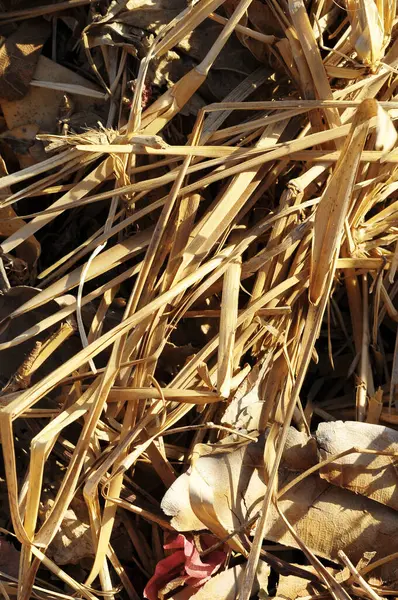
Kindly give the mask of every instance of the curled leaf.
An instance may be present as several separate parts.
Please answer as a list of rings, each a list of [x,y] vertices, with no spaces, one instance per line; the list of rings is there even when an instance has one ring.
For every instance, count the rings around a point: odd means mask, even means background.
[[[214,550],[208,554],[202,559],[196,546],[192,535],[171,534],[168,541],[164,546],[165,550],[172,550],[171,554],[158,562],[154,574],[145,588],[143,596],[149,600],[158,600],[158,592],[166,586],[173,587],[173,580],[176,580],[177,585],[184,584],[195,588],[202,585],[219,569],[226,559],[226,553],[221,550]],[[199,537],[203,549],[208,548],[218,540],[209,535]]]

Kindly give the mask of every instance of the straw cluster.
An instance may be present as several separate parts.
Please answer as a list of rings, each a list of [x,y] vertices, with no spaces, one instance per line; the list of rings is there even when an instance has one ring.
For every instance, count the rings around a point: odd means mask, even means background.
[[[70,85],[65,91],[109,103],[112,127],[59,135],[42,133],[38,137],[48,145],[48,158],[5,176],[0,180],[1,209],[12,208],[24,219],[0,244],[4,264],[27,241],[41,238],[59,216],[82,215],[93,203],[106,208],[106,216],[98,229],[40,274],[33,284],[42,290],[13,308],[2,322],[3,331],[33,313],[36,321],[0,344],[0,358],[19,345],[40,338],[4,390],[1,400],[0,429],[12,528],[21,545],[19,599],[29,600],[41,564],[82,597],[92,600],[102,594],[111,599],[121,585],[131,600],[141,596],[110,542],[118,509],[137,515],[128,531],[137,549],[140,543],[135,529],[148,522],[158,531],[171,529],[167,517],[152,503],[152,510],[131,499],[137,464],[143,464],[167,489],[188,466],[195,443],[221,440],[233,429],[219,426],[224,410],[252,369],[260,368],[261,431],[272,427],[264,457],[268,483],[239,598],[250,598],[269,509],[275,495],[278,469],[290,423],[309,432],[312,418],[329,420],[341,415],[362,421],[396,420],[394,410],[398,380],[398,362],[394,347],[398,314],[394,305],[398,256],[397,152],[396,145],[398,38],[393,37],[397,11],[393,0],[346,0],[342,6],[331,0],[268,0],[267,7],[281,33],[274,36],[251,25],[249,0],[223,5],[223,0],[200,0],[189,5],[159,31],[140,63],[128,120],[122,118],[120,86],[125,84],[126,46],[104,46],[106,70],[99,72],[87,40],[93,23],[84,30],[85,48],[103,91]],[[170,137],[171,127],[202,85],[230,37],[237,35],[248,47],[255,42],[261,48],[275,86],[274,96],[250,101],[257,75],[237,86],[224,100],[199,108],[191,134],[181,133],[178,146]],[[87,581],[78,581],[45,555],[73,499],[82,490],[87,505],[95,554]],[[209,18],[220,25],[220,33],[203,60],[143,110],[142,102],[152,65]],[[51,510],[41,517],[45,470],[59,447],[68,455]],[[28,472],[19,472],[13,433],[19,421],[28,418],[39,425],[30,445]],[[189,344],[190,331],[200,323],[202,336],[180,360],[177,373],[165,370],[170,342],[180,338]],[[73,336],[81,347],[62,364],[39,378],[39,369]],[[1,14],[1,19],[28,18],[85,4],[71,0],[51,6]],[[115,21],[122,10],[134,13],[134,3],[111,4],[102,22]],[[125,304],[119,320],[102,329],[120,296]],[[44,316],[38,309],[68,294],[68,300]],[[46,208],[35,211],[36,196],[56,198]],[[183,448],[170,440],[188,429]],[[54,84],[34,79],[31,85],[54,89]],[[21,200],[32,208],[27,216],[18,209]],[[68,438],[71,424],[79,428],[77,437]]]

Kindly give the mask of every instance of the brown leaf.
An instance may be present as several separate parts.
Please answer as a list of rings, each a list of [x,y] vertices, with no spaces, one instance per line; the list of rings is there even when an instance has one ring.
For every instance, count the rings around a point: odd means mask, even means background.
[[[78,564],[83,558],[92,556],[94,552],[93,544],[88,513],[84,501],[76,497],[65,514],[59,530],[55,536],[46,554],[59,565],[70,564]],[[51,499],[47,499],[43,511],[44,516],[50,512],[55,502]]]
[[[313,595],[317,591],[313,583],[304,579],[305,578],[295,575],[286,575],[288,576],[280,575],[276,593],[274,600],[295,600],[303,596]],[[313,566],[300,565],[296,565],[310,573],[316,574]]]
[[[260,387],[265,373],[269,366],[268,361],[265,361],[264,365],[256,364],[238,388],[226,410],[222,418],[222,423],[227,424],[238,429],[243,429],[251,432],[259,430],[261,416],[264,404],[260,399]]]
[[[20,553],[13,545],[2,536],[0,538],[0,571],[1,571],[12,577],[17,578],[18,576]]]
[[[186,6],[185,0],[156,0],[154,3],[147,0],[128,0],[125,12],[121,12],[117,17],[117,21],[154,32],[158,33],[162,26],[170,21],[178,15]]]
[[[26,224],[24,220],[18,217],[11,205],[10,205],[0,209],[0,238],[6,238],[8,237],[20,229],[20,227]],[[34,236],[29,236],[23,243],[19,245],[16,251],[17,256],[23,260],[29,267],[30,271],[34,269],[41,252],[41,245]],[[0,176],[8,175],[5,163],[0,155]]]
[[[284,494],[279,501],[280,509],[294,528],[304,544],[316,555],[338,562],[338,551],[343,548],[353,562],[359,561],[366,550],[376,551],[377,559],[398,550],[398,519],[395,511],[367,498],[329,484],[316,473],[307,477]],[[180,477],[167,491],[162,502],[162,510],[173,517],[171,523],[179,531],[208,528],[220,538],[228,536],[231,532],[238,529],[259,511],[266,489],[264,480],[263,459],[264,440],[240,448],[234,452],[201,457],[194,463],[189,472]],[[279,516],[275,508],[271,506],[265,535],[266,539],[292,547],[298,547],[297,543]],[[279,473],[280,489],[295,478],[296,474],[291,472],[285,459],[282,463]],[[394,579],[397,561],[393,561],[382,566],[381,577]],[[237,535],[227,543],[235,550],[241,549],[241,543]]]
[[[51,26],[49,22],[42,18],[24,21],[19,27],[16,32],[9,36],[0,50],[0,98],[11,101],[23,98],[29,90],[29,85],[35,73],[36,67],[43,45],[51,33]]]
[[[395,464],[396,457],[359,453],[352,453],[336,460],[322,468],[320,472],[321,477],[333,484],[363,495],[398,511],[398,500],[396,492],[397,473]],[[356,422],[346,422],[338,421],[321,423],[318,428],[316,438],[319,454],[322,460],[355,447],[376,451],[398,451],[398,431],[380,425]]]
[[[62,103],[65,93],[62,91],[30,86],[25,96],[15,100],[0,99],[1,106],[9,130],[35,122],[43,132],[56,132]],[[35,80],[48,82],[80,85],[91,90],[98,90],[97,86],[77,73],[41,55],[38,60],[34,74]],[[72,95],[75,111],[93,110],[94,102],[92,98],[70,94]]]
[[[0,296],[0,321],[3,321],[0,336],[0,342],[4,342],[12,339],[28,327],[35,326],[41,319],[57,312],[60,307],[59,303],[63,301],[61,297],[56,301],[50,301],[43,306],[30,312],[18,319],[13,320],[9,322],[4,322],[11,313],[25,302],[34,297],[40,292],[40,290],[29,286],[15,286],[9,290],[6,294]],[[0,352],[0,376],[3,383],[14,374],[33,349],[36,341],[45,339],[49,332],[45,332],[26,342],[17,347],[4,350]],[[65,359],[64,351],[61,347],[61,354],[57,353],[55,364]],[[50,361],[53,368],[55,363]]]
[[[207,600],[210,598],[213,600],[235,600],[238,594],[243,579],[244,571],[244,565],[237,565],[218,574],[213,577],[207,582],[194,595],[188,596],[194,600]],[[264,561],[260,561],[258,567],[253,589],[253,593],[257,593],[262,589],[267,589],[270,568]],[[169,600],[185,600],[186,594],[182,591],[172,596]]]
[[[278,22],[269,6],[258,0],[253,0],[247,11],[247,15],[242,20],[241,24],[250,27],[259,32],[268,35],[274,35],[278,37],[282,36],[282,30],[278,26]],[[248,48],[255,58],[262,62],[266,62],[269,50],[265,44],[259,41],[249,37],[237,31],[236,33],[238,38],[243,45]],[[237,4],[237,0],[229,0],[223,4],[228,15],[231,15]]]

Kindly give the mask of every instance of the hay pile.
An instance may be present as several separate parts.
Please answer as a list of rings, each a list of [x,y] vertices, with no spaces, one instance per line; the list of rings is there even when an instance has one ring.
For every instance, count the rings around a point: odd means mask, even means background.
[[[202,597],[249,599],[252,589],[293,598],[296,593],[379,598],[382,593],[394,594],[396,559],[395,537],[366,560],[361,555],[377,550],[365,531],[397,520],[390,493],[378,497],[359,484],[348,492],[346,478],[321,471],[339,451],[349,455],[353,446],[367,458],[359,470],[389,469],[396,451],[397,348],[398,178],[396,144],[398,43],[395,0],[278,0],[121,1],[71,0],[40,7],[5,5],[0,20],[1,170],[1,223],[0,372],[2,383],[0,427],[4,466],[2,523],[8,542],[20,550],[18,578],[3,568],[0,591],[27,600],[31,597],[139,598],[163,555],[164,534],[179,528],[163,506],[184,473],[197,474],[203,457],[222,455],[243,478],[246,452],[255,447],[259,462],[251,465],[248,490],[254,468],[263,486],[236,522],[232,504],[219,509],[215,496],[225,483],[218,470],[201,472],[204,482],[184,496],[200,525],[185,526],[185,544],[205,560],[210,548],[224,554],[217,568],[207,571],[208,590],[181,577],[185,563],[177,563],[173,585],[147,586],[147,597],[178,598],[179,588]],[[375,519],[356,528],[350,520],[340,527],[355,530],[355,550],[334,531],[328,549],[317,544],[327,534],[305,520],[311,505],[297,516],[294,511],[301,501],[295,484],[282,479],[286,470],[312,479],[318,496],[331,488],[337,512],[324,521],[339,520],[348,509]],[[290,466],[286,448],[303,448],[319,442],[310,433],[335,419],[358,421],[359,431],[332,452],[306,461]],[[279,583],[254,583],[259,557],[279,576]],[[231,475],[230,501],[240,503],[246,492]],[[198,528],[213,532],[206,546],[193,544]],[[392,566],[387,574],[364,580],[381,565]],[[376,424],[375,434],[360,446],[357,439]],[[358,490],[369,505],[350,507]],[[230,590],[222,577],[229,573],[240,584]],[[290,514],[281,499],[289,487]]]

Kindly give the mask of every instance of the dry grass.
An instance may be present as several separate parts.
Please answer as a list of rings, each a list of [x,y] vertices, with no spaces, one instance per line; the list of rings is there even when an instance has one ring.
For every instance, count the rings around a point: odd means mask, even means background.
[[[212,428],[251,367],[267,363],[262,375],[263,427],[272,426],[265,456],[268,484],[239,600],[249,599],[260,554],[269,506],[276,498],[278,468],[291,420],[302,429],[309,426],[296,411],[319,379],[319,390],[331,380],[331,363],[325,375],[309,376],[311,359],[344,356],[352,363],[350,385],[342,383],[324,402],[317,393],[310,401],[315,415],[349,415],[361,421],[379,422],[387,404],[395,415],[398,362],[391,345],[398,317],[395,305],[398,232],[396,121],[397,48],[395,2],[346,1],[347,13],[331,0],[270,2],[266,3],[283,34],[279,37],[256,31],[245,17],[253,0],[241,0],[224,16],[216,14],[223,0],[203,0],[189,5],[161,30],[141,62],[128,121],[113,119],[117,131],[89,131],[84,134],[40,135],[54,148],[48,159],[3,177],[0,183],[2,206],[29,206],[29,214],[17,214],[26,221],[0,243],[1,255],[8,256],[33,236],[41,237],[57,217],[98,204],[108,212],[97,230],[38,274],[39,293],[12,310],[3,321],[4,329],[34,313],[37,320],[0,345],[3,354],[42,333],[46,337],[18,373],[1,397],[0,427],[12,528],[22,546],[18,588],[19,600],[29,600],[41,564],[83,598],[114,597],[119,585],[132,600],[141,596],[110,543],[118,506],[138,514],[134,527],[148,521],[156,528],[171,528],[160,510],[143,508],[125,499],[138,462],[146,456],[148,476],[155,472],[166,489],[177,477],[196,442],[225,438],[223,428]],[[243,91],[199,110],[192,131],[180,144],[166,143],[168,129],[204,82],[227,41],[235,33],[264,45],[275,83],[275,97],[249,103]],[[220,24],[220,33],[203,60],[145,109],[141,108],[149,66],[209,18]],[[45,556],[74,496],[82,489],[89,513],[95,556],[87,581],[78,581]],[[46,465],[52,462],[55,448],[73,422],[80,428],[78,437],[69,443],[69,454],[53,505],[43,522],[39,517]],[[170,338],[188,341],[195,318],[205,325],[203,343],[183,359],[177,372],[165,381],[164,362]],[[115,48],[102,93],[72,85],[61,87],[67,93],[89,95],[104,103],[122,76],[125,50]],[[19,473],[14,436],[16,424],[27,417],[39,420],[30,447],[28,473]],[[66,320],[76,313],[81,349],[40,378],[32,377],[77,330]],[[58,5],[3,13],[1,20],[27,18],[89,3],[82,0],[69,0]],[[167,433],[192,424],[196,427],[178,461],[164,439]],[[334,598],[347,599],[347,593],[313,554],[309,559]],[[121,289],[129,291],[120,321],[104,332],[102,326]],[[38,309],[70,292],[73,300],[43,318]],[[342,558],[366,596],[380,598],[368,585],[344,554]],[[68,399],[50,410],[51,420],[43,422],[47,397]],[[56,199],[36,212],[34,198],[48,194]],[[82,316],[86,306],[95,306],[89,326]],[[52,83],[36,80],[31,85],[55,89]],[[16,593],[9,584],[3,595]]]

